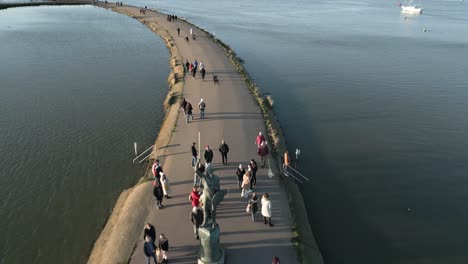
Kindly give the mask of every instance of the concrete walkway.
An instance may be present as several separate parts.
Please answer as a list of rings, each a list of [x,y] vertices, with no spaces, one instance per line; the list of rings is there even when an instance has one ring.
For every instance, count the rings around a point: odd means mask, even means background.
[[[193,171],[190,165],[191,157],[190,149],[192,142],[198,142],[198,132],[200,132],[202,148],[207,144],[213,149],[215,174],[220,176],[222,189],[229,189],[229,193],[218,208],[218,221],[221,231],[221,242],[225,250],[228,263],[270,263],[274,255],[278,256],[283,263],[298,263],[297,252],[291,243],[292,233],[292,221],[286,193],[279,185],[278,176],[271,179],[267,177],[267,169],[262,169],[256,152],[255,138],[259,131],[267,132],[260,111],[244,82],[220,47],[201,31],[193,27],[193,31],[198,38],[186,44],[184,38],[187,34],[190,38],[190,25],[180,20],[176,22],[168,22],[165,15],[147,10],[145,15],[140,15],[139,8],[127,6],[114,7],[146,21],[152,21],[168,31],[173,37],[183,60],[203,62],[207,72],[206,81],[202,80],[198,72],[195,80],[186,75],[184,97],[194,106],[195,120],[187,124],[181,112],[171,140],[165,148],[165,155],[160,157],[164,170],[171,182],[172,198],[163,200],[164,208],[158,211],[154,203],[145,205],[151,208],[147,221],[156,227],[157,235],[164,233],[171,243],[168,255],[170,263],[196,263],[199,241],[195,239],[189,217],[191,206],[188,198],[193,182]],[[259,166],[255,191],[260,197],[265,192],[269,192],[272,202],[272,220],[274,227],[265,226],[261,215],[261,204],[257,215],[258,221],[254,223],[245,211],[247,200],[241,197],[240,192],[236,187],[235,170],[241,162],[246,168],[250,158],[255,158]],[[142,232],[130,263],[145,263],[143,251],[143,234]],[[230,147],[228,166],[223,166],[218,148],[223,138]],[[200,120],[197,104],[203,97],[207,106],[205,119]],[[213,86],[212,74],[217,74],[220,82],[220,86]],[[182,30],[179,38],[177,35],[177,26]]]

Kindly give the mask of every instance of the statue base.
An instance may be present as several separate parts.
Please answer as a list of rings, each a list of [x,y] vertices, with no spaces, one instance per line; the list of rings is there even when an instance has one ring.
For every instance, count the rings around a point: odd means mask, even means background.
[[[200,246],[198,257],[198,264],[225,264],[225,253],[223,249],[220,244],[220,231],[219,226],[220,225],[216,224],[212,227],[207,227],[199,228]]]

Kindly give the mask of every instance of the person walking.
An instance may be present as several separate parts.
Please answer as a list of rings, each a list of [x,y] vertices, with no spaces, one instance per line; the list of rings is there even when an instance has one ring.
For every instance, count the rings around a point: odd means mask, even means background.
[[[189,67],[189,73],[192,74],[193,74],[193,70],[194,66],[193,63],[190,63],[188,69]]]
[[[201,184],[201,180],[197,173],[195,171],[194,173],[194,181],[193,186],[200,186]],[[199,163],[198,164],[199,171],[201,171],[203,173],[205,170],[205,166]]]
[[[252,221],[255,222],[255,217],[256,213],[258,210],[258,196],[254,193],[253,192],[250,201],[249,200],[250,205],[250,210]]]
[[[156,204],[158,208],[159,209],[163,207],[162,202],[163,202],[163,198],[164,196],[162,187],[160,181],[156,180],[154,180],[153,183],[154,187],[153,191],[153,195],[156,197]]]
[[[259,133],[256,138],[255,143],[256,144],[259,149],[260,147],[260,146],[263,141],[266,141],[265,137],[263,136],[262,132],[259,132]]]
[[[185,108],[186,122],[186,123],[190,123],[189,122],[191,118],[193,121],[193,116],[192,112],[193,108],[191,104],[191,103],[188,102]]]
[[[154,242],[156,241],[156,231],[154,226],[149,223],[147,223],[144,227],[144,235],[143,237],[145,241],[146,236],[149,236],[151,239],[153,243],[153,247],[155,250],[156,246]]]
[[[162,166],[160,165],[159,160],[160,159],[156,159],[154,162],[153,167],[152,165],[152,170],[153,176],[154,176],[156,180],[160,181],[160,173],[163,172]]]
[[[198,105],[200,112],[200,118],[203,119],[204,119],[205,115],[205,112],[206,104],[203,99],[202,97]]]
[[[170,194],[169,178],[168,180],[167,175],[162,172],[160,173],[161,177],[160,178],[163,191],[164,197],[164,198],[169,199],[170,199],[169,192]]]
[[[191,212],[190,214],[190,218],[189,218],[193,225],[194,231],[194,235],[197,240],[199,240],[199,237],[198,230],[203,221],[203,211],[198,207],[193,207]]]
[[[196,148],[196,144],[194,141],[191,147],[192,157],[191,165],[192,163],[192,168],[194,168],[195,167],[198,156],[198,153]]]
[[[166,252],[169,250],[169,242],[167,238],[166,238],[164,234],[160,234],[159,244],[159,248],[163,257],[163,259],[162,263],[168,263],[168,260]]]
[[[225,140],[222,140],[219,148],[219,152],[220,152],[222,157],[222,161],[223,165],[227,165],[228,162],[227,155],[229,151],[229,147],[228,146],[225,142]]]
[[[206,167],[208,167],[211,163],[213,159],[213,152],[207,144],[206,146],[206,150],[205,148],[204,156],[206,163]]]
[[[203,67],[200,71],[203,82],[204,81],[206,73],[206,71]]]
[[[191,36],[192,34],[193,36],[193,29],[191,27],[189,31]]]
[[[245,169],[244,169],[242,164],[239,164],[239,167],[237,168],[236,173],[238,181],[238,185],[239,189],[242,189],[241,184],[242,186],[243,177],[246,172]]]
[[[187,59],[185,65],[186,74],[189,74],[190,72],[190,63]],[[184,99],[185,101],[185,98]]]
[[[185,109],[187,105],[187,102],[184,97],[183,100],[180,105],[180,108],[182,108],[184,112],[184,116],[186,113]]]
[[[260,156],[262,164],[262,168],[265,167],[265,163],[267,159],[267,155],[269,154],[269,150],[266,141],[263,141],[260,146],[258,150],[258,155]]]
[[[264,223],[265,225],[268,224],[271,228],[273,225],[271,222],[271,202],[269,198],[269,194],[267,193],[265,193],[262,197],[261,201],[262,207],[262,208],[261,212],[264,219]]]
[[[252,187],[256,185],[256,174],[258,169],[257,164],[254,159],[251,159],[250,164],[249,164],[251,168],[252,172],[252,175],[251,188],[252,190]]]
[[[149,264],[150,264],[152,258],[154,259],[154,263],[156,264],[158,263],[156,259],[154,243],[149,236],[146,236],[145,238],[145,242],[143,247],[145,256],[146,256],[146,263]]]
[[[180,37],[180,28],[178,27],[177,29],[178,37]]]
[[[190,194],[189,198],[191,202],[192,207],[198,207],[200,204],[200,200],[201,194],[200,196],[199,188],[198,186],[194,186]]]
[[[242,190],[241,193],[241,197],[248,198],[250,184],[250,180],[251,174],[248,170],[243,176],[242,184],[241,186]]]

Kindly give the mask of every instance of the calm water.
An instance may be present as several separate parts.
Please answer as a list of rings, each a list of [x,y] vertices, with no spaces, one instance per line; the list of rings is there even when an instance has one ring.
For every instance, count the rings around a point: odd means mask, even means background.
[[[169,55],[162,40],[137,21],[105,10],[88,6],[73,7],[41,7],[8,9],[0,11],[0,235],[0,263],[83,263],[118,196],[123,189],[131,186],[140,175],[142,168],[132,165],[134,140],[139,142],[142,150],[153,143],[163,116],[162,103],[167,91],[168,60]]]
[[[468,5],[460,1],[422,1],[425,9],[423,15],[403,17],[395,1],[345,1],[309,1],[249,0],[227,1],[211,0],[191,2],[176,0],[142,1],[132,0],[131,3],[142,6],[146,5],[182,16],[205,28],[232,46],[245,61],[248,69],[259,85],[274,95],[279,116],[291,148],[299,147],[303,152],[298,165],[311,179],[311,183],[303,187],[311,224],[327,263],[468,263],[468,191],[468,86]]]

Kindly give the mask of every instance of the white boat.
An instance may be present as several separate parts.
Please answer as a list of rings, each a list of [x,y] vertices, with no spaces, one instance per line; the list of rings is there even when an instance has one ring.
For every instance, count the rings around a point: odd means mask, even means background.
[[[416,6],[413,3],[413,1],[409,1],[409,2],[402,4],[401,5],[401,11],[405,13],[416,14],[421,14],[423,10],[423,8]]]

